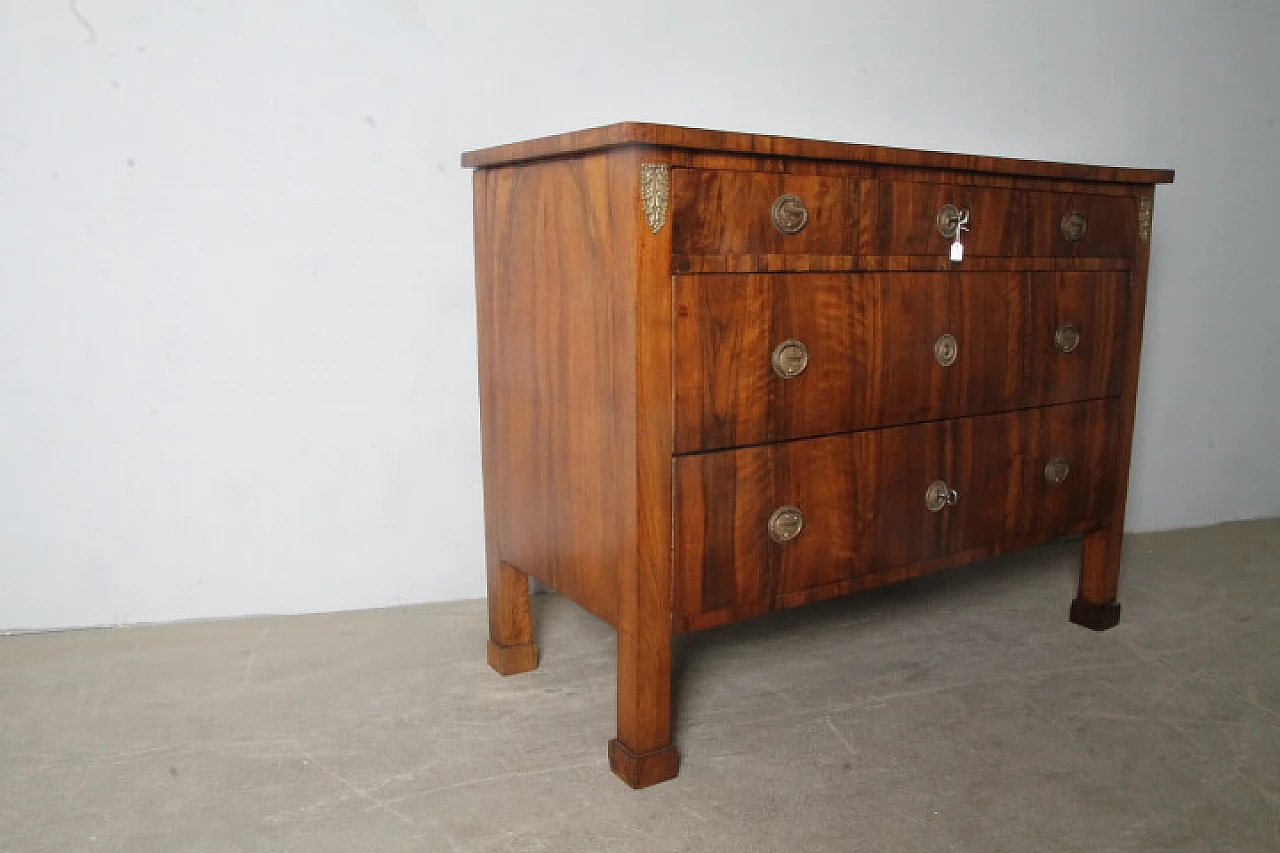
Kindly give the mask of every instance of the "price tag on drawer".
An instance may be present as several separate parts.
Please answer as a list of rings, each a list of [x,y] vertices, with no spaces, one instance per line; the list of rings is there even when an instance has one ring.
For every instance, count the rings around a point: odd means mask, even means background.
[[[966,208],[962,209],[949,204],[943,206],[938,216],[938,228],[944,237],[950,237],[954,240],[950,246],[950,262],[962,262],[964,253],[963,233],[969,229],[970,211]]]

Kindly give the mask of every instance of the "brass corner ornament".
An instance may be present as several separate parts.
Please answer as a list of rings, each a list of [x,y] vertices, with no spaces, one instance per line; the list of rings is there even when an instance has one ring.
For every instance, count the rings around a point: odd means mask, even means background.
[[[1145,243],[1149,241],[1151,233],[1153,214],[1153,199],[1149,196],[1143,196],[1140,199],[1138,236],[1141,241]]]
[[[670,192],[670,168],[663,164],[640,164],[641,194],[645,217],[653,234],[659,234],[665,222]]]

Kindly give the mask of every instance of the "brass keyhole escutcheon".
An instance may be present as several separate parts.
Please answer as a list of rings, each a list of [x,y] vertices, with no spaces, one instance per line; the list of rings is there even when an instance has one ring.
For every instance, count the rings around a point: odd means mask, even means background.
[[[1060,223],[1060,228],[1064,238],[1069,242],[1075,242],[1084,238],[1087,227],[1087,221],[1084,215],[1077,211],[1070,211],[1064,215]]]
[[[936,217],[936,224],[938,231],[943,238],[955,240],[962,226],[966,226],[969,220],[969,213],[968,209],[963,210],[952,204],[944,204],[939,210]]]
[[[944,334],[937,339],[934,347],[935,357],[937,361],[941,366],[946,367],[951,366],[955,361],[958,355],[958,344],[954,336],[950,334]]]
[[[1045,479],[1051,484],[1058,485],[1064,482],[1068,475],[1070,470],[1070,466],[1067,460],[1063,457],[1055,457],[1048,462],[1045,467],[1044,472]]]
[[[809,215],[803,200],[793,194],[784,194],[779,197],[772,206],[771,216],[773,224],[778,231],[784,234],[795,234],[802,230],[807,224]]]
[[[781,379],[792,379],[797,377],[805,371],[809,362],[809,354],[804,344],[795,340],[786,340],[776,346],[771,355],[771,363],[774,371]]]
[[[773,512],[768,523],[768,533],[772,541],[781,544],[795,539],[801,532],[804,526],[804,519],[802,511],[798,507],[791,505],[780,507]]]
[[[925,500],[926,508],[931,512],[939,512],[948,506],[955,506],[958,501],[958,492],[949,487],[945,481],[939,480],[934,482],[926,489]]]
[[[1055,348],[1060,352],[1065,354],[1074,352],[1078,347],[1080,343],[1080,330],[1075,324],[1063,324],[1056,329],[1054,337]]]

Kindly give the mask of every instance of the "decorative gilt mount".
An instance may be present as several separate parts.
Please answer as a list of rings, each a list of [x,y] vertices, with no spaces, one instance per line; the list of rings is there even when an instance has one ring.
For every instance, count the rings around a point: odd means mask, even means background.
[[[641,194],[645,217],[652,233],[657,234],[661,231],[666,219],[670,188],[670,171],[668,166],[663,164],[640,164]]]
[[[1149,241],[1151,234],[1153,211],[1153,199],[1149,196],[1140,197],[1138,237],[1144,243]]]

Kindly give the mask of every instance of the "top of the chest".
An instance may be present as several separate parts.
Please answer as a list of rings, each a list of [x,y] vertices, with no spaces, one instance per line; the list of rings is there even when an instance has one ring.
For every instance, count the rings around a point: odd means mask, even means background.
[[[709,154],[788,158],[855,164],[946,170],[980,174],[1079,181],[1140,184],[1171,183],[1175,174],[1170,170],[1075,164],[928,151],[819,140],[708,130],[649,123],[625,122],[467,152],[462,155],[462,166],[483,168],[631,146],[643,146]]]

